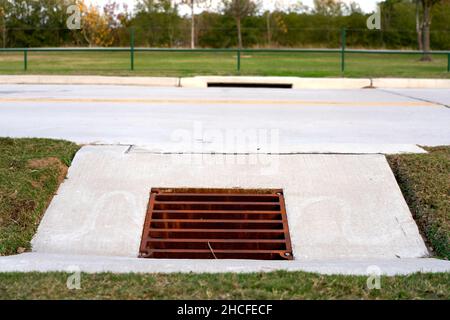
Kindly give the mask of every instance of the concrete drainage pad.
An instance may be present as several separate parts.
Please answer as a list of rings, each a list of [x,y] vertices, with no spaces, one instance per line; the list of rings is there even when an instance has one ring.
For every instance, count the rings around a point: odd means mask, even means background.
[[[129,146],[85,146],[78,152],[68,173],[68,178],[61,186],[50,205],[32,242],[33,251],[37,253],[126,257],[138,257],[141,237],[150,189],[156,187],[199,188],[283,188],[295,261],[315,261],[323,259],[379,259],[418,258],[427,256],[427,250],[386,160],[383,155],[269,155],[157,154],[129,151]]]

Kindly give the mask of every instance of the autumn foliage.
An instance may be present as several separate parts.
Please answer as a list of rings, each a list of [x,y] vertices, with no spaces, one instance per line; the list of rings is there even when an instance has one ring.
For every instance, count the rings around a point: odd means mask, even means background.
[[[77,5],[79,6],[82,18],[81,21],[82,21],[81,32],[84,38],[89,45],[90,46],[109,46],[113,44],[114,38],[111,32],[110,24],[111,18],[105,14],[100,12],[98,8],[92,5],[92,4],[88,6],[83,0],[78,0]]]

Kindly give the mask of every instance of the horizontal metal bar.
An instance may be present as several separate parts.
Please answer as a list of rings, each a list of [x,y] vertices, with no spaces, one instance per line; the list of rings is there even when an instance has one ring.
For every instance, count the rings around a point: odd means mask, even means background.
[[[446,54],[450,52],[448,51],[429,51],[427,52],[415,50],[374,50],[354,49],[345,49],[346,54],[347,53],[351,53],[372,54],[421,54],[419,55],[426,54],[435,54],[433,55]]]
[[[0,52],[21,52],[25,51],[30,52],[130,52],[131,48],[126,47],[120,48],[119,47],[113,48],[88,48],[84,47],[76,48],[42,48],[35,47],[31,48],[0,48]]]
[[[284,229],[167,229],[165,228],[161,229],[155,228],[151,228],[150,227],[149,232],[171,232],[204,233],[216,233],[214,232],[221,233],[223,232],[236,233],[284,233]]]
[[[176,210],[172,209],[168,210],[159,209],[155,210],[152,210],[153,213],[193,213],[201,213],[222,214],[281,214],[281,212],[279,211],[274,210],[270,211],[252,210],[206,210],[208,209],[202,210]]]
[[[154,222],[165,223],[163,222],[178,223],[176,222],[183,223],[243,223],[241,224],[248,223],[283,223],[282,219],[278,220],[262,220],[254,219],[252,220],[246,219],[196,219],[152,219],[152,223]]]
[[[132,49],[135,52],[155,52],[206,53],[234,53],[239,51],[242,53],[341,53],[342,49],[338,48],[326,49],[303,49],[299,48],[287,49],[253,49],[249,48],[245,49],[227,48],[216,49],[206,48],[193,49],[175,48],[140,48],[138,47],[133,49],[130,47],[92,47],[49,48],[30,47],[32,48],[0,48],[0,52],[21,52],[25,51],[32,52],[130,52]],[[424,54],[424,53],[432,55],[450,54],[450,50],[438,50],[425,52],[416,50],[375,50],[353,49],[345,49],[345,53],[376,54]]]
[[[255,195],[236,195],[232,194],[226,195],[216,195],[218,194],[210,195],[202,195],[198,196],[194,195],[172,195],[163,194],[154,196],[157,203],[164,202],[177,203],[184,202],[186,203],[191,202],[223,202],[238,203],[255,202],[262,203],[266,202],[279,203],[280,196],[278,195],[263,196]]]
[[[215,249],[211,250],[205,249],[148,249],[148,254],[155,253],[213,253],[211,252],[218,253],[231,253],[229,254],[238,253],[258,254],[261,253],[277,253],[281,254],[286,252],[286,250],[249,250],[219,249]]]
[[[234,196],[239,197],[271,197],[276,198],[280,196],[277,194],[269,193],[263,194],[265,193],[163,193],[161,194],[156,194],[156,198],[163,196],[168,197],[188,196],[201,197],[207,197],[212,196],[217,197],[221,196],[226,197]]]
[[[211,243],[285,243],[285,239],[204,239],[196,238],[192,239],[186,238],[151,238],[149,237],[145,240],[148,242],[158,242],[181,243],[187,243],[191,242],[191,243],[195,242],[204,243],[210,242]]]
[[[165,200],[167,201],[160,201],[156,200],[155,199],[154,204],[166,204],[193,205],[257,205],[270,206],[268,205],[274,206],[278,205],[278,202],[253,202],[227,201],[220,202],[218,201],[171,201]]]

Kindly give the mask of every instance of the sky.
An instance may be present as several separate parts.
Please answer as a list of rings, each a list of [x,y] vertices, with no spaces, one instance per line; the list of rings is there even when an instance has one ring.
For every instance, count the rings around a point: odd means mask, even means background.
[[[87,0],[88,3],[92,3],[96,5],[102,6],[109,2],[124,3],[128,5],[129,11],[132,11],[137,0]],[[352,1],[359,4],[361,8],[364,12],[371,12],[375,11],[376,5],[380,0],[354,0]],[[297,3],[297,0],[261,0],[264,9],[273,9],[276,2],[283,2],[286,4],[293,3]],[[189,12],[187,6],[183,6],[179,8],[181,14],[186,14]],[[300,0],[304,5],[311,6],[313,5],[313,0]],[[214,9],[219,1],[220,0],[211,0],[213,4],[211,5]],[[342,0],[345,2],[351,2],[352,0]]]

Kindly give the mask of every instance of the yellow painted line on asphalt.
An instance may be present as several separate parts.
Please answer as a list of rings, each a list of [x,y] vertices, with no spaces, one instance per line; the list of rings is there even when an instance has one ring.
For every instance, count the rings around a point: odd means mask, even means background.
[[[154,99],[122,98],[0,98],[0,102],[26,102],[49,103],[108,103],[121,104],[125,103],[144,104],[200,104],[204,105],[219,104],[264,105],[300,105],[304,106],[309,105],[317,105],[362,106],[438,106],[438,105],[430,102],[422,101],[406,101],[402,102],[398,101],[366,101],[362,102],[350,101],[319,101],[297,100],[249,100],[211,99]]]

